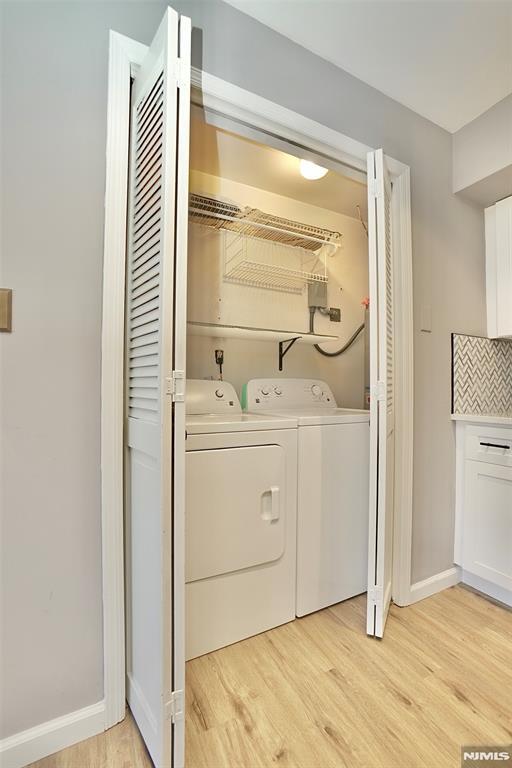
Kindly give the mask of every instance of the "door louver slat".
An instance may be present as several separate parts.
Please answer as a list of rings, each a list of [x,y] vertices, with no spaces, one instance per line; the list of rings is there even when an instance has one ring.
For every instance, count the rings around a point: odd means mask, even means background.
[[[147,347],[157,343],[156,340],[156,335],[154,331],[151,333],[136,337],[130,340],[131,346],[134,350],[141,347]]]
[[[160,304],[158,291],[154,289],[151,291],[149,291],[142,295],[136,300],[135,299],[132,305],[133,313],[133,317],[135,317],[139,314],[144,312],[148,310],[150,303],[152,306],[152,308],[159,306]]]
[[[130,337],[133,340],[143,338],[147,340],[153,338],[154,332],[158,331],[159,323],[157,319],[156,321],[143,323],[137,327],[136,327],[131,330]]]
[[[157,321],[159,317],[159,312],[158,307],[157,309],[149,311],[134,318],[130,326],[132,330],[134,330],[153,321]]]
[[[141,369],[149,369],[157,366],[155,360],[152,360],[150,354],[149,359],[146,357],[132,357],[131,364],[130,376],[138,376]]]
[[[134,348],[130,355],[130,359],[137,358],[144,358],[144,363],[149,365],[150,364],[158,364],[158,344],[154,343],[156,344],[151,345],[151,348],[146,347],[140,348]],[[150,361],[149,358],[153,358]]]

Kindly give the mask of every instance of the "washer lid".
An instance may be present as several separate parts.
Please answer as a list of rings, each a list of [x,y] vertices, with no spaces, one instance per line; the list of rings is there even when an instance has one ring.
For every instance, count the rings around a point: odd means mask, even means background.
[[[225,433],[255,431],[279,429],[297,428],[297,419],[292,416],[282,416],[278,414],[263,414],[231,413],[217,414],[213,413],[199,415],[187,414],[186,421],[186,430],[188,434],[202,434]]]
[[[336,408],[312,407],[284,409],[277,411],[272,411],[273,415],[289,418],[296,418],[299,426],[329,425],[370,422],[370,412],[367,410],[340,408]]]

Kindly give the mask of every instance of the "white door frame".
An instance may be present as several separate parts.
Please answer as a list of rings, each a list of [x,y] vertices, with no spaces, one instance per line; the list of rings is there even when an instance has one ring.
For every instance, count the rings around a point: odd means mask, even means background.
[[[124,586],[123,519],[124,339],[126,234],[130,83],[145,55],[148,46],[111,31],[110,40],[107,126],[101,388],[101,459],[104,665],[105,728],[110,727],[124,718],[125,709]],[[413,458],[413,352],[412,259],[409,167],[386,155],[393,184],[394,262],[397,313],[395,317],[396,381],[395,512],[392,598],[398,605],[407,605],[410,601]],[[207,73],[192,69],[192,80],[196,99],[207,111],[243,124],[248,130],[252,128],[315,153],[329,157],[358,171],[366,172],[366,155],[371,148],[319,123]]]

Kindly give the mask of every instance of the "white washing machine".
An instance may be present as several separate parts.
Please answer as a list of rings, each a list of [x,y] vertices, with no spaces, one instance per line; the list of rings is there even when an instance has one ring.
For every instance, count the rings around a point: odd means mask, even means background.
[[[302,616],[364,592],[367,588],[368,523],[369,515],[369,411],[338,408],[332,392],[326,383],[317,379],[253,379],[244,387],[243,402],[247,412],[262,413],[298,418],[298,496],[297,523],[297,616]]]
[[[186,658],[191,659],[295,619],[296,549],[297,435],[297,420],[291,417],[243,414],[232,384],[216,381],[188,380],[186,392],[186,506],[185,510],[186,572]]]

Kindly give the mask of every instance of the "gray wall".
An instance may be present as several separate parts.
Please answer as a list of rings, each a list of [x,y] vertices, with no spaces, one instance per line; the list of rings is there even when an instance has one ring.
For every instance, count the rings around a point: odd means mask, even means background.
[[[493,204],[500,199],[512,194],[512,93],[455,133],[452,138],[453,142],[453,192],[462,192],[468,197],[486,206]]]
[[[95,702],[102,697],[100,490],[100,348],[104,167],[108,28],[149,42],[165,5],[151,2],[3,3],[2,174],[3,189],[2,284],[14,288],[14,333],[1,336],[2,358],[2,625],[4,637],[0,673],[4,711],[1,735],[5,736]],[[413,580],[420,580],[452,565],[454,493],[454,440],[450,417],[450,331],[480,333],[484,331],[483,223],[481,211],[452,195],[450,135],[378,92],[228,6],[211,0],[173,3],[193,16],[195,65],[387,152],[412,167],[412,185],[415,309],[432,306],[432,334],[415,332],[415,442]]]

